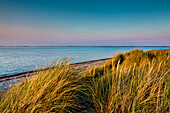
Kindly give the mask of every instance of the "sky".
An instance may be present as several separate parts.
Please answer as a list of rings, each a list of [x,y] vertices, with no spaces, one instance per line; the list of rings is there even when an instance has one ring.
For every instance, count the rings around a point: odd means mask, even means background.
[[[170,46],[170,0],[0,0],[0,46]]]

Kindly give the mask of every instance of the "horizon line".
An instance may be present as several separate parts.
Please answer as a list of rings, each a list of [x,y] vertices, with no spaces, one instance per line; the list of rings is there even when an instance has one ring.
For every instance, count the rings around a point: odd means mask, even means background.
[[[118,46],[80,46],[82,45],[76,46],[77,45],[73,46],[0,46],[1,47],[170,47],[170,45],[165,45],[159,46],[155,45],[157,46],[140,46],[134,45],[124,46],[126,45]]]

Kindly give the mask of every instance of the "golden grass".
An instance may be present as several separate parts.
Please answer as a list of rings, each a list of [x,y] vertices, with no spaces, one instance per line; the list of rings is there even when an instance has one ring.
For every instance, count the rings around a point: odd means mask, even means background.
[[[69,109],[73,108],[78,106],[74,106],[74,102],[72,100],[77,97],[76,91],[81,87],[78,83],[77,85],[78,77],[75,78],[76,72],[71,72],[73,71],[69,70],[69,65],[58,65],[58,63],[54,69],[50,69],[46,71],[42,72],[38,72],[35,77],[34,77],[29,80],[26,79],[25,81],[15,86],[11,89],[2,95],[0,107],[0,111],[5,113],[8,112],[44,112],[42,111],[51,112],[53,111],[58,112],[66,112],[68,108]]]
[[[112,113],[123,112],[123,113],[130,112],[169,112],[170,104],[170,61],[170,50],[153,50],[144,52],[141,50],[134,50],[124,54],[120,53],[107,62],[105,64],[88,69],[85,71],[76,71],[71,70],[69,64],[63,65],[64,64],[59,65],[57,64],[55,68],[47,70],[43,72],[39,72],[36,76],[17,85],[13,87],[9,90],[2,93],[0,97],[0,112],[67,112],[83,112],[83,110],[87,112],[109,113],[114,112]]]

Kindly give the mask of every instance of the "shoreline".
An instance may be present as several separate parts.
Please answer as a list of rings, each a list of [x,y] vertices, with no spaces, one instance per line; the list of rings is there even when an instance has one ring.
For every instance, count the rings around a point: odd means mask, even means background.
[[[34,75],[35,75],[36,72],[41,71],[47,70],[50,68],[45,68],[47,69],[42,69],[33,71],[29,71],[21,73],[10,75],[0,77],[0,91],[5,90],[3,89],[8,89],[8,87],[12,84],[14,84],[22,81],[25,80],[26,76],[29,78],[30,77]],[[74,70],[75,69],[79,70],[80,69],[84,70],[90,67],[102,64],[106,62],[108,60],[112,58],[103,58],[105,59],[100,59],[88,61],[76,63],[70,64],[70,66],[74,66]]]
[[[0,83],[4,81],[7,81],[12,79],[12,78],[16,79],[17,78],[25,77],[26,75],[30,76],[30,75],[35,73],[39,71],[42,71],[50,69],[48,68],[44,69],[36,70],[24,72],[15,74],[3,76],[0,77]],[[94,60],[87,61],[81,62],[70,64],[71,65],[76,65],[74,66],[78,65],[91,64],[93,67],[93,63],[107,60],[111,59],[113,57],[109,58],[106,58]],[[164,49],[158,49],[161,50],[166,50]],[[168,48],[167,50],[169,50]]]

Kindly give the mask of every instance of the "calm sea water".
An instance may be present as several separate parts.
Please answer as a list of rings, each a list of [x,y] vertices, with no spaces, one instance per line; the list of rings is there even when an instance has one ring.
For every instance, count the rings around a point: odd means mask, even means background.
[[[119,51],[124,52],[131,51],[129,50],[136,49],[150,50],[155,49],[170,49],[170,47],[0,47],[0,76],[5,76],[13,74],[21,73],[22,72],[31,71],[35,69],[37,64],[44,64],[49,67],[50,63],[49,61],[54,62],[56,61],[67,57],[68,58],[72,58],[71,63],[81,62],[99,59],[107,58],[111,57]]]

